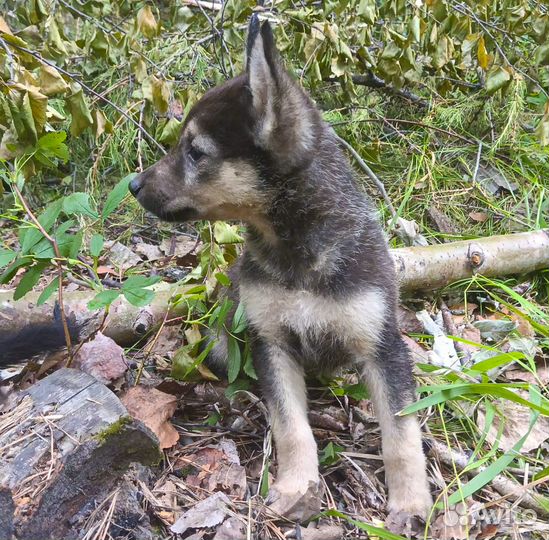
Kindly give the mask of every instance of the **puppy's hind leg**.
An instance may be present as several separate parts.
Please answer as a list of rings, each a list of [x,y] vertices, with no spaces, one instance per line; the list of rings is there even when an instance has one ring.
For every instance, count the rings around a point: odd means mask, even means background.
[[[375,358],[367,361],[364,374],[381,428],[383,457],[389,494],[388,508],[389,512],[404,512],[425,518],[431,509],[432,503],[426,469],[426,460],[423,450],[420,426],[415,415],[396,416],[397,412],[415,400],[415,384],[412,373],[412,363],[406,346],[397,331],[389,329],[387,325]]]
[[[317,448],[307,416],[307,400],[304,374],[300,365],[282,348],[256,339],[253,348],[255,366],[271,418],[272,429],[277,457],[277,477],[270,491],[268,500],[275,511],[293,519],[304,519],[311,516],[303,515],[303,505],[300,501],[301,497],[309,491],[316,492],[319,480]],[[310,510],[310,514],[316,513],[320,508]]]

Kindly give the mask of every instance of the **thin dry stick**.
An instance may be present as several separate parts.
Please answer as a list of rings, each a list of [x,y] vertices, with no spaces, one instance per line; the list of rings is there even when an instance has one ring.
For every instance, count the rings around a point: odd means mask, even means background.
[[[393,218],[397,218],[397,213],[387,193],[384,185],[378,177],[349,143],[334,133],[334,135],[337,141],[341,144],[350,152],[361,167],[366,173],[375,185],[381,194],[386,204],[390,211]]]
[[[60,308],[61,317],[68,354],[68,359],[67,366],[70,366],[72,362],[72,347],[71,338],[64,306],[63,293],[63,274],[62,257],[56,240],[51,236],[47,232],[43,227],[30,209],[18,186],[14,183],[12,187],[21,203],[25,211],[41,233],[52,245],[55,255],[54,261],[57,267],[58,285],[58,301]]]

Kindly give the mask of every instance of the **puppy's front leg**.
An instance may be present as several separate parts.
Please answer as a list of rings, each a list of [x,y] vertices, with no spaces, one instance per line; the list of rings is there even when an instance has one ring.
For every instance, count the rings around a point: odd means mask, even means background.
[[[295,506],[299,506],[299,498],[310,489],[316,489],[319,480],[317,448],[307,416],[307,400],[304,373],[300,365],[279,346],[258,340],[254,347],[254,357],[257,371],[271,418],[272,428],[277,456],[277,476],[269,494],[273,509],[280,513],[287,514],[292,512]]]
[[[389,494],[388,510],[392,512],[403,512],[425,518],[431,509],[432,502],[426,468],[426,460],[423,450],[420,426],[415,415],[397,416],[397,412],[415,400],[415,385],[412,373],[412,363],[406,346],[397,331],[386,330],[383,341],[375,358],[365,362],[364,374],[381,428],[382,440],[382,449]]]

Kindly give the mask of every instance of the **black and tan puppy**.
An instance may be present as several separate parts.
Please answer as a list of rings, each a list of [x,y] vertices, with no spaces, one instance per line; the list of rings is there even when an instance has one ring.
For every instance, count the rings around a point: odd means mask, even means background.
[[[276,49],[271,28],[253,16],[249,29],[246,73],[208,91],[187,116],[178,145],[170,153],[133,180],[129,188],[143,206],[165,220],[178,221],[206,219],[243,220],[248,224],[247,244],[240,264],[239,297],[245,308],[252,336],[253,359],[270,413],[278,461],[277,477],[269,495],[275,509],[284,513],[298,497],[319,483],[317,448],[308,420],[304,371],[320,372],[345,366],[356,367],[368,385],[382,430],[384,462],[389,493],[389,510],[425,516],[432,504],[418,422],[415,417],[394,415],[415,399],[411,360],[396,323],[397,285],[393,264],[372,205],[356,185],[348,161],[312,101],[287,72]],[[223,353],[223,339],[213,354],[217,362]]]

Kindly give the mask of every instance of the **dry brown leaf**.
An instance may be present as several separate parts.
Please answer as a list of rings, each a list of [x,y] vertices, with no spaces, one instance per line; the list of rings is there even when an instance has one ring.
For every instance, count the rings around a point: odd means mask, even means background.
[[[485,222],[488,218],[489,217],[487,213],[483,212],[477,212],[473,211],[468,214],[470,218],[474,221],[481,223]]]
[[[134,248],[137,253],[144,256],[147,260],[152,261],[158,260],[164,257],[163,253],[157,245],[150,244],[142,242],[136,243]]]
[[[192,252],[196,245],[196,240],[187,236],[176,236],[178,237],[164,238],[159,246],[161,251],[167,256],[182,257]]]
[[[142,262],[141,258],[129,248],[119,242],[106,242],[105,246],[108,250],[108,256],[109,262],[117,268],[124,270],[131,268]]]
[[[83,344],[74,356],[73,366],[91,375],[104,384],[108,384],[124,375],[128,367],[125,357],[124,349],[118,345],[115,341],[99,332],[92,340]]]
[[[182,534],[189,529],[197,529],[216,526],[222,522],[227,514],[230,501],[223,492],[219,491],[209,497],[199,502],[182,515],[170,529],[174,534]]]
[[[176,465],[184,470],[190,470],[185,479],[188,485],[202,488],[211,492],[220,490],[233,497],[244,498],[246,492],[247,482],[245,468],[241,466],[234,441],[225,438],[218,447],[207,447],[199,450],[193,454],[182,457]]]
[[[385,526],[390,532],[410,538],[419,538],[424,531],[425,527],[421,520],[417,517],[409,514],[406,512],[391,512],[387,517],[385,521]]]
[[[480,330],[473,326],[467,323],[462,329],[460,333],[460,337],[464,339],[478,344],[482,343]],[[474,353],[478,351],[480,347],[466,343],[461,343],[461,346],[468,352]]]
[[[471,515],[469,505],[462,502],[451,508],[446,508],[444,512],[440,513],[433,522],[430,530],[432,537],[438,540],[475,540],[480,531],[478,526],[475,525],[471,526],[473,519]]]
[[[241,540],[246,538],[246,526],[242,519],[237,517],[229,517],[219,526],[213,539],[214,540]]]
[[[422,323],[417,319],[415,312],[405,306],[399,305],[397,311],[397,315],[398,325],[401,332],[409,334],[412,333],[421,334],[424,330]]]
[[[499,443],[499,449],[506,452],[510,450],[518,440],[522,438],[527,432],[529,427],[531,414],[530,410],[526,407],[516,403],[506,400],[498,400],[497,408],[503,417],[504,424],[502,433]],[[543,442],[549,438],[549,417],[540,415],[521,448],[521,452],[527,453],[539,447]],[[496,444],[496,440],[502,419],[500,415],[496,414],[487,434],[486,440],[493,446]],[[483,408],[477,409],[477,419],[480,430],[484,431],[486,424],[486,416]],[[518,392],[524,399],[528,399],[528,393],[519,391]]]
[[[402,338],[407,345],[411,353],[413,359],[415,363],[429,363],[429,355],[427,351],[418,343],[414,339],[410,337],[405,334],[402,334]]]
[[[536,371],[537,377],[532,373],[523,369],[510,369],[505,372],[506,379],[517,381],[524,381],[533,384],[540,384],[540,382],[544,385],[549,385],[549,365],[541,364],[536,367]]]
[[[430,206],[427,210],[428,215],[431,220],[437,229],[442,233],[451,234],[455,234],[459,232],[459,230],[457,226],[450,217],[445,214],[435,206]]]
[[[116,272],[113,267],[104,265],[99,265],[101,266],[98,266],[96,271],[98,275],[98,276],[102,277],[109,274],[114,275],[116,275]]]
[[[1,15],[0,18],[0,31],[6,33],[4,34],[13,35],[7,23],[3,17]]]
[[[154,388],[142,386],[136,386],[129,389],[121,399],[122,403],[126,406],[129,414],[142,422],[158,436],[161,450],[175,445],[179,439],[179,434],[169,420],[173,415],[177,407],[177,398],[171,395],[163,393]]]
[[[163,356],[170,356],[170,353],[174,353],[181,347],[182,343],[181,328],[178,324],[174,326],[164,326],[161,331],[150,351],[152,353]]]
[[[271,488],[269,494],[269,498],[274,498],[274,502],[269,505],[269,509],[276,515],[283,516],[288,520],[301,522],[306,520],[319,513],[321,508],[323,493],[323,485],[317,485],[310,481],[307,491],[303,494],[299,493],[285,494],[278,494],[275,488]]]

